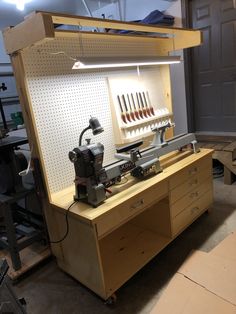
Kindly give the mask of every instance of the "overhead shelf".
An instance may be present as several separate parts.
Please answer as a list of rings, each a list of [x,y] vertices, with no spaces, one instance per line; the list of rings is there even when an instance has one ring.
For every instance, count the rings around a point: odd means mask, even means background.
[[[92,18],[62,14],[58,14],[47,12],[36,11],[26,17],[23,22],[14,27],[5,29],[3,33],[7,53],[11,54],[35,44],[41,43],[44,40],[48,41],[58,37],[73,37],[91,39],[115,40],[117,42],[134,42],[142,44],[147,43],[152,43],[157,46],[156,55],[167,55],[171,51],[182,49],[199,45],[202,41],[201,32],[197,30],[192,30],[180,28],[157,26],[136,23],[124,22],[112,20]],[[79,31],[74,31],[57,29],[58,24],[78,26]],[[122,30],[131,32],[127,34],[111,33],[105,32],[105,29]],[[82,27],[91,27],[99,29],[99,32],[89,31],[83,31]]]

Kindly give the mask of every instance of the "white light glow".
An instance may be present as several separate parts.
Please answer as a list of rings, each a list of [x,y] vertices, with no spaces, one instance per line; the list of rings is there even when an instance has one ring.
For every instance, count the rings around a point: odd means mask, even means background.
[[[14,4],[18,10],[23,11],[25,7],[25,3],[26,4],[32,1],[33,0],[4,0],[4,2],[12,4]]]
[[[147,66],[165,64],[173,64],[180,63],[180,57],[163,57],[159,58],[157,57],[155,61],[155,59],[144,61],[146,60],[138,61],[140,60],[131,61],[127,59],[127,63],[123,58],[121,63],[119,60],[115,61],[113,59],[113,63],[111,60],[104,62],[98,59],[92,61],[88,58],[87,62],[82,60],[79,60],[75,62],[72,68],[73,69],[88,69],[109,68],[126,67]]]

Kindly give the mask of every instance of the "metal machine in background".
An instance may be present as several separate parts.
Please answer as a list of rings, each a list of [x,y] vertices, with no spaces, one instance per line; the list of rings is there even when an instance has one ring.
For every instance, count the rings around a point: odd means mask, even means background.
[[[4,112],[2,102],[0,97],[0,114],[2,119],[3,127],[4,128],[0,128],[0,139],[1,139],[7,136],[8,131],[7,124]],[[5,83],[1,83],[0,88],[0,92],[1,90],[3,91],[7,90],[7,85],[6,87]]]
[[[106,192],[110,192],[108,187],[120,180],[123,175],[129,172],[134,177],[141,179],[158,173],[162,171],[160,164],[159,157],[175,150],[180,150],[184,147],[189,146],[194,153],[198,152],[196,139],[194,134],[184,134],[167,141],[165,139],[165,133],[168,128],[172,128],[174,124],[169,122],[164,125],[152,129],[155,134],[152,144],[147,148],[140,150],[139,148],[144,142],[140,141],[118,148],[115,156],[119,161],[107,166],[103,167],[104,146],[101,143],[91,144],[90,139],[86,139],[86,145],[82,145],[82,136],[87,130],[92,129],[94,135],[99,134],[104,131],[97,118],[90,117],[89,126],[84,129],[80,135],[79,142],[79,146],[69,152],[69,159],[74,163],[75,173],[75,193],[74,200],[83,201],[95,207],[102,203],[106,198]]]
[[[28,313],[26,311],[26,302],[24,298],[18,299],[13,290],[12,287],[10,280],[7,275],[8,270],[9,266],[6,260],[4,259],[0,259],[0,313],[24,314]]]
[[[28,176],[21,177],[18,172],[25,173],[24,169],[27,167],[27,159],[23,153],[19,153],[18,148],[20,146],[28,143],[28,139],[24,137],[8,136],[0,140],[0,224],[0,247],[8,250],[11,257],[13,268],[18,271],[21,267],[20,251],[27,247],[36,241],[44,241],[46,237],[43,217],[41,211],[41,207],[37,198],[34,183],[27,179]],[[40,211],[36,212],[36,206]]]

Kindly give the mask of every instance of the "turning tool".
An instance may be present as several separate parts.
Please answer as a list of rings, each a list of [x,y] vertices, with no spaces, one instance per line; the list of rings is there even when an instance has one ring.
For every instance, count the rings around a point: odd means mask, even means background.
[[[145,105],[147,109],[147,113],[148,112],[150,116],[155,116],[155,113],[153,107],[150,107],[148,104],[146,99],[145,92],[142,93]]]
[[[124,94],[123,96],[122,94],[122,99],[125,107],[126,113],[126,117],[129,122],[131,122],[131,120],[130,113],[129,113],[125,98]]]
[[[131,106],[130,97],[129,99],[129,94],[127,94],[127,97],[129,105],[130,111],[130,115],[133,121],[136,121],[134,112]]]
[[[142,102],[142,103],[146,109],[147,115],[151,117],[152,117],[152,114],[148,105],[144,98],[145,95],[143,91],[142,95],[140,92],[140,98]]]
[[[120,107],[121,113],[121,117],[124,123],[127,123],[125,114],[124,113],[121,102],[119,95],[117,95],[118,102]]]
[[[142,100],[141,94],[139,91],[138,96],[138,97],[140,101],[142,109],[142,111],[145,117],[148,118],[147,110],[146,109]]]
[[[140,120],[140,116],[138,110],[136,108],[135,101],[132,93],[131,92],[131,97],[133,105],[134,111],[134,115],[135,113],[136,118]]]
[[[141,118],[143,119],[144,117],[143,111],[142,111],[139,99],[138,93],[136,93],[136,96],[138,105],[139,111],[138,111]]]
[[[145,94],[146,93],[142,93],[144,94],[145,103],[148,105],[149,104],[150,111],[153,116],[155,116],[155,112],[153,106],[152,107],[151,102],[149,96],[148,91],[146,92],[147,98],[147,100]],[[148,98],[148,103],[147,101]]]

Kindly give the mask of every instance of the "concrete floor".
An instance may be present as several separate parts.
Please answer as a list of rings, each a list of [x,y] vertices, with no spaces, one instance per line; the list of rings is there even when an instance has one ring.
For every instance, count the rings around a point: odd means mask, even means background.
[[[16,293],[20,296],[25,297],[28,305],[28,313],[33,314],[45,313],[50,314],[78,313],[83,314],[132,313],[148,313],[157,301],[168,282],[176,271],[186,258],[192,249],[199,249],[207,252],[213,248],[231,232],[236,230],[236,184],[229,186],[224,185],[222,178],[214,179],[215,199],[212,212],[201,217],[184,232],[122,287],[117,291],[117,303],[113,306],[104,305],[102,300],[75,280],[60,270],[57,266],[55,260],[51,260],[45,263],[33,271],[25,278],[16,284],[15,289]]]

